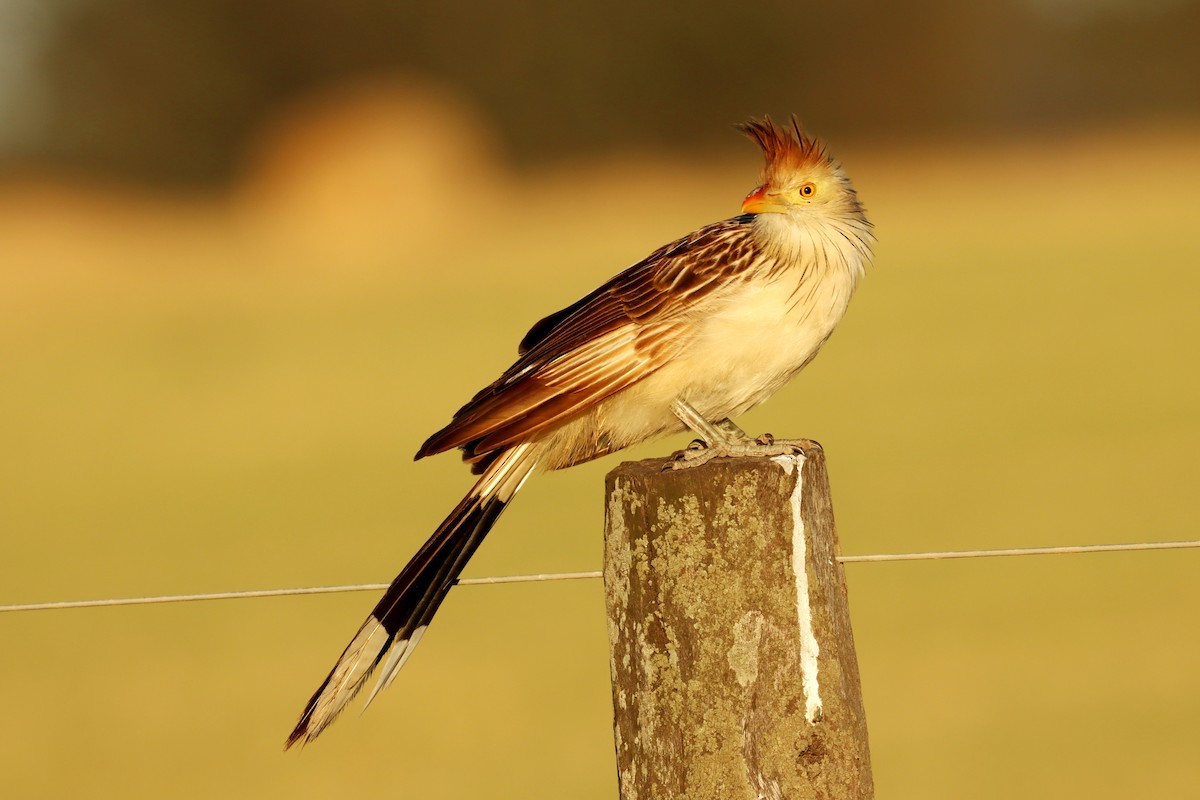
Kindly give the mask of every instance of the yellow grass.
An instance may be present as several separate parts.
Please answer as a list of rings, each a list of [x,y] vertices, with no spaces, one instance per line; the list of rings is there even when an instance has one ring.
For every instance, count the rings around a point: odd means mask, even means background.
[[[452,456],[412,464],[418,442],[508,362],[525,327],[674,235],[734,212],[757,167],[749,151],[737,163],[620,161],[518,179],[496,171],[407,179],[402,157],[378,172],[322,152],[318,142],[226,199],[172,199],[63,188],[32,180],[0,190],[0,602],[388,580],[469,482]],[[1200,420],[1200,240],[1195,221],[1200,152],[1195,135],[1139,134],[924,152],[840,147],[879,228],[878,260],[838,335],[801,379],[743,422],[748,429],[819,438],[827,446],[843,548],[850,553],[1195,538]],[[6,797],[199,798],[223,797],[612,798],[615,793],[602,595],[599,583],[458,588],[403,676],[362,719],[350,714],[304,753],[280,752],[296,714],[374,599],[357,595],[0,616],[0,768]],[[1184,797],[1200,785],[1200,552],[1166,552],[847,567],[880,798]],[[472,575],[596,568],[601,557],[602,477],[615,459],[534,480],[468,569]],[[666,453],[681,442],[663,441],[630,456]]]

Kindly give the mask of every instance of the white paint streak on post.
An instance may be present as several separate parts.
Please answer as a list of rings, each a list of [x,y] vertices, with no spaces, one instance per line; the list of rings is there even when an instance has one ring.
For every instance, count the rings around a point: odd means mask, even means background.
[[[805,458],[802,453],[792,456],[781,456],[771,459],[783,467],[786,474],[791,476],[795,473],[795,482],[790,497],[792,516],[792,567],[795,577],[798,621],[800,632],[800,656],[805,698],[805,718],[812,725],[821,719],[822,711],[819,682],[819,663],[820,645],[816,637],[813,626],[808,574],[806,566],[806,534],[802,511],[802,503],[804,491],[803,468]]]

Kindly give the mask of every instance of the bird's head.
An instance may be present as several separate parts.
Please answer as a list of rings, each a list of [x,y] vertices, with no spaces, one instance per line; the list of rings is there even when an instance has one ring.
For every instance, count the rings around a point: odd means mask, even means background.
[[[804,134],[796,118],[792,118],[790,128],[778,125],[767,115],[760,120],[753,119],[739,126],[739,130],[757,143],[763,150],[765,162],[760,184],[744,199],[742,213],[761,214],[811,215],[839,217],[858,216],[865,222],[861,205],[849,180],[838,162],[830,156],[819,141]]]

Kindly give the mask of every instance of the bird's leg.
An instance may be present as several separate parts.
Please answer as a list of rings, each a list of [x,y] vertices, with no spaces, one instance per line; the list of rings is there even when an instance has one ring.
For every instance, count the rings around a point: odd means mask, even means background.
[[[728,436],[719,427],[722,423],[714,424],[710,422],[692,406],[685,401],[676,399],[672,405],[672,411],[686,426],[700,437],[697,441],[706,447],[718,443],[728,442]],[[722,422],[729,422],[727,419]]]
[[[668,467],[674,469],[680,469],[700,466],[717,457],[771,457],[796,454],[808,449],[819,448],[819,444],[809,439],[776,439],[769,432],[753,439],[728,418],[714,423],[710,422],[686,401],[676,400],[672,407],[673,412],[690,429],[702,438],[693,441],[685,450],[675,453]]]
[[[715,427],[724,434],[726,441],[747,443],[756,441],[730,419],[726,418],[715,423]]]

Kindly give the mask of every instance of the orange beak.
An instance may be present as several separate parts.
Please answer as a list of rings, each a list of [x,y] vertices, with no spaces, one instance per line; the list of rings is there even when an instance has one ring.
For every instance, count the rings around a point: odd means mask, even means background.
[[[763,185],[749,193],[742,204],[742,212],[753,214],[784,211],[784,207],[777,198],[770,194],[768,185]]]

